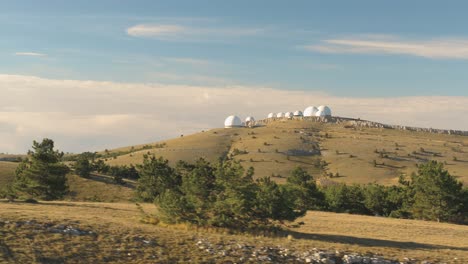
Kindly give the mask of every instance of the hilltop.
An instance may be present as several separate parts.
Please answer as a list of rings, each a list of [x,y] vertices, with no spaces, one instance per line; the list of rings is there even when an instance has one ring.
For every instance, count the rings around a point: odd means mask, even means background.
[[[396,184],[401,174],[410,174],[416,170],[416,165],[431,160],[444,162],[447,170],[466,184],[468,180],[468,139],[467,132],[450,130],[427,129],[399,126],[392,126],[366,121],[342,118],[293,120],[260,121],[260,126],[249,128],[221,128],[204,131],[195,134],[154,143],[127,147],[100,152],[107,157],[106,162],[110,165],[119,165],[140,164],[145,154],[151,154],[164,157],[174,164],[177,160],[193,161],[201,157],[215,163],[219,158],[228,155],[241,162],[244,167],[254,167],[256,177],[271,176],[276,182],[283,182],[293,168],[299,166],[304,168],[322,183],[327,184],[331,182],[360,183],[360,184],[374,182],[387,185]]]

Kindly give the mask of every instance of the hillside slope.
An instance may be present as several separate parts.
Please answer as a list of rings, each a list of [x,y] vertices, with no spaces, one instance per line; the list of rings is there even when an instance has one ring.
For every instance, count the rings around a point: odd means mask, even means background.
[[[0,189],[4,186],[6,185],[13,180],[16,168],[18,165],[19,164],[14,162],[0,161]]]
[[[103,176],[94,175],[87,179],[75,175],[67,175],[69,188],[70,191],[63,200],[76,201],[112,202],[117,202],[132,201],[134,193],[133,191],[135,185],[130,182],[125,185],[121,185],[115,184],[111,178]],[[13,181],[16,168],[19,163],[0,161],[0,191],[9,183]]]
[[[416,164],[431,160],[444,161],[449,172],[465,183],[468,183],[468,136],[440,134],[418,131],[408,131],[385,128],[372,128],[351,126],[346,124],[326,123],[303,120],[283,120],[268,123],[264,126],[249,128],[216,129],[178,138],[150,144],[116,149],[107,152],[112,158],[108,158],[106,162],[111,165],[137,164],[142,162],[143,154],[153,154],[170,160],[173,164],[179,160],[191,161],[203,157],[213,162],[227,153],[237,154],[234,159],[239,160],[245,167],[254,166],[257,177],[272,176],[277,182],[283,182],[292,169],[297,166],[304,167],[316,178],[324,182],[366,183],[375,182],[383,184],[396,184],[401,173],[408,175],[417,170]],[[327,165],[323,166],[320,161],[325,161]]]

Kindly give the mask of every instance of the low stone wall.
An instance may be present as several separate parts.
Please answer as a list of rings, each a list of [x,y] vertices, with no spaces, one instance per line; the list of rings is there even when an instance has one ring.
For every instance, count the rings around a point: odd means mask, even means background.
[[[343,124],[346,126],[358,127],[375,128],[391,129],[409,131],[424,132],[429,133],[442,134],[455,135],[468,136],[468,131],[442,129],[426,128],[396,125],[391,125],[370,121],[357,119],[340,117],[331,116],[329,117],[294,117],[289,119],[294,120],[300,120],[316,122],[328,123]],[[265,125],[272,122],[279,121],[285,121],[289,118],[270,118],[256,121],[256,125]]]

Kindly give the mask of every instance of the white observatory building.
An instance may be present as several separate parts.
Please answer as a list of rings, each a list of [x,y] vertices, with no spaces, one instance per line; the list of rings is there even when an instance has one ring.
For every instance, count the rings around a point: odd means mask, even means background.
[[[331,110],[328,106],[322,105],[318,107],[318,110],[315,115],[319,117],[326,116],[331,116],[332,114]]]
[[[284,117],[284,113],[282,112],[280,112],[276,114],[276,117],[279,118],[283,118]]]
[[[275,114],[273,113],[269,113],[267,117],[268,118],[270,119],[275,117]]]
[[[293,117],[293,113],[291,112],[286,112],[284,117],[289,119]]]
[[[243,125],[241,119],[237,116],[233,115],[226,117],[224,124],[225,128],[242,127]]]
[[[255,124],[255,118],[251,116],[248,116],[245,120],[245,125],[249,127],[253,127]]]
[[[305,117],[309,117],[316,116],[316,114],[319,110],[314,106],[310,106],[308,107],[304,110],[303,115]]]
[[[303,115],[302,111],[296,110],[293,114],[294,117],[302,117]]]

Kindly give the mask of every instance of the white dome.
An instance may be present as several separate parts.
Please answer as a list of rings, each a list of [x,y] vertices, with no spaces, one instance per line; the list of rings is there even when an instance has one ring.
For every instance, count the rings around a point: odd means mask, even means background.
[[[285,115],[286,118],[292,118],[293,117],[293,113],[291,112],[287,112]]]
[[[310,106],[306,108],[303,113],[303,116],[308,117],[315,116],[318,111],[318,109],[314,106]]]
[[[228,117],[227,117],[224,122],[225,128],[237,127],[241,127],[242,126],[242,122],[240,118],[238,116],[232,115]]]
[[[281,113],[277,113],[276,116],[277,118],[281,118],[284,117],[284,113],[280,112]]]
[[[275,114],[273,113],[269,113],[267,117],[268,118],[274,118],[275,116]]]
[[[302,111],[297,110],[292,114],[295,116],[302,116],[303,115]]]
[[[328,106],[327,106],[322,105],[318,107],[318,113],[317,111],[316,116],[330,116],[332,115],[331,110]]]
[[[252,122],[256,121],[255,120],[255,118],[251,116],[249,116],[245,119],[245,123]]]

